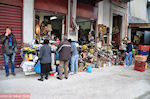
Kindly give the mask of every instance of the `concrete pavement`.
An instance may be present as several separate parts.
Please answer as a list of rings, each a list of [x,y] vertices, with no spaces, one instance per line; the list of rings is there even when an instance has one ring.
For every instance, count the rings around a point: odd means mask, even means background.
[[[150,99],[150,69],[149,69],[144,72],[140,72],[133,70],[133,68],[118,66],[111,66],[113,67],[95,68],[92,71],[92,73],[80,72],[78,74],[74,75],[70,75],[68,80],[64,79],[61,81],[56,79],[56,77],[49,77],[49,80],[45,80],[44,82],[40,82],[38,81],[39,75],[37,75],[25,76],[21,69],[17,69],[16,72],[16,77],[13,77],[12,75],[7,78],[5,76],[4,70],[0,70],[0,93],[31,93],[31,99]]]

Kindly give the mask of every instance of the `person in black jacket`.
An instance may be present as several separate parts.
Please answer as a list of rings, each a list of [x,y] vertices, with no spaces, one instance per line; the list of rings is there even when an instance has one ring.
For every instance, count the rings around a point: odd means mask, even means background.
[[[132,55],[133,53],[132,52],[133,46],[130,40],[128,39],[127,38],[127,42],[126,55],[126,66],[131,66],[132,62]]]
[[[11,74],[15,76],[16,75],[15,72],[15,57],[17,50],[17,45],[15,37],[12,32],[12,28],[10,27],[6,27],[6,32],[4,34],[0,35],[0,43],[2,43],[2,47],[1,50],[3,54],[4,58],[4,63],[5,67],[6,77],[10,76],[9,75],[9,57],[11,61]]]
[[[37,80],[41,81],[45,80],[43,78],[44,74],[45,76],[46,81],[48,78],[48,74],[51,70],[52,72],[51,63],[51,47],[47,44],[49,44],[49,40],[45,39],[44,41],[44,45],[43,46],[40,50],[39,58],[41,65],[41,75],[40,73],[41,77],[41,78]]]

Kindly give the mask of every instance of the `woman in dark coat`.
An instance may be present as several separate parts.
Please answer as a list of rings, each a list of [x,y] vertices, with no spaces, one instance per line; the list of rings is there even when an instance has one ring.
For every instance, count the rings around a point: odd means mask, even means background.
[[[47,81],[48,77],[48,73],[52,70],[51,67],[51,47],[47,44],[49,44],[49,40],[45,39],[47,40],[44,40],[44,45],[43,46],[40,50],[39,58],[41,65],[41,75],[40,73],[41,77],[41,78],[37,80],[42,81],[44,80],[43,77],[45,74],[45,78]]]

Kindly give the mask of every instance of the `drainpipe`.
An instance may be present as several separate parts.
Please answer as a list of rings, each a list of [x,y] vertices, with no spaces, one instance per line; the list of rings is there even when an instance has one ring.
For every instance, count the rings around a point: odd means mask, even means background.
[[[77,41],[78,41],[78,26],[76,22],[76,16],[77,4],[77,0],[73,0],[72,14],[72,19],[71,20],[74,26],[75,26],[75,30],[76,36],[74,40]]]
[[[73,0],[73,5],[72,14],[72,18],[76,20],[76,12],[77,4],[77,0]]]

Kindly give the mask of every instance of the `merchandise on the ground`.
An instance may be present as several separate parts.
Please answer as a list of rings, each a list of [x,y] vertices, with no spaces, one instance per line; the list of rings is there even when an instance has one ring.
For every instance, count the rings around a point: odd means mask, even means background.
[[[139,50],[148,51],[150,50],[150,46],[148,45],[139,45]]]
[[[23,61],[20,66],[23,70],[25,74],[26,75],[35,74],[35,72],[33,72],[33,71],[35,64],[34,62],[28,61]]]
[[[135,61],[134,71],[135,70],[143,72],[145,71],[145,68],[146,62],[139,61]]]
[[[138,53],[140,55],[149,55],[149,51],[147,51],[139,50]]]
[[[146,62],[147,58],[146,56],[136,55],[135,57],[135,61],[137,61]]]

